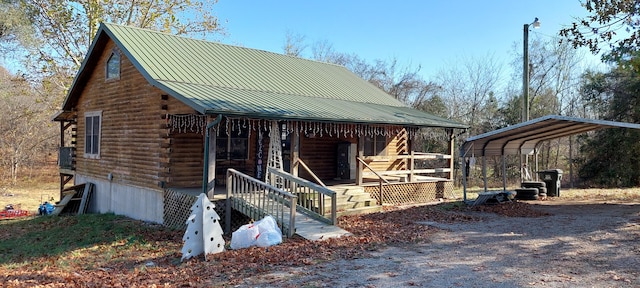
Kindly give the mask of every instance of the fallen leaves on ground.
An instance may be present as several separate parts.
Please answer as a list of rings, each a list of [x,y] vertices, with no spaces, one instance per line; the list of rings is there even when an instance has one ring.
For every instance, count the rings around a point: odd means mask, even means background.
[[[511,202],[503,203],[495,205],[482,205],[476,206],[469,208],[476,211],[496,213],[503,216],[512,217],[536,217],[549,216],[550,214],[546,212],[539,211],[532,208],[532,205],[523,202],[519,202]]]
[[[183,232],[159,228],[145,235],[140,235],[146,242],[155,245],[152,256],[148,250],[125,251],[111,258],[94,256],[90,266],[85,266],[90,261],[73,260],[73,251],[37,265],[25,265],[20,268],[6,268],[12,266],[5,262],[0,268],[0,287],[67,287],[71,286],[92,287],[150,287],[155,286],[182,287],[220,286],[241,284],[246,277],[271,272],[283,267],[308,266],[327,261],[367,257],[368,253],[383,248],[388,245],[398,245],[426,241],[439,229],[418,222],[431,221],[451,223],[456,222],[479,221],[479,217],[467,215],[469,211],[495,213],[506,216],[521,217],[536,217],[545,215],[531,208],[527,203],[513,202],[490,206],[469,207],[447,203],[409,207],[386,207],[386,211],[372,214],[345,216],[339,218],[338,226],[351,232],[353,236],[327,239],[322,241],[309,241],[297,236],[287,239],[282,244],[266,248],[255,247],[238,250],[229,250],[218,254],[208,255],[206,262],[202,256],[180,263]],[[34,262],[43,260],[36,258]]]

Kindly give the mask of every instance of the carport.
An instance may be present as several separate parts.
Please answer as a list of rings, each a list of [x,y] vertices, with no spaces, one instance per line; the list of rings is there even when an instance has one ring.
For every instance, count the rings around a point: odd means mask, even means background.
[[[503,191],[506,191],[506,166],[504,157],[507,155],[533,155],[540,143],[546,140],[560,138],[582,133],[601,128],[623,128],[640,129],[640,124],[602,120],[597,120],[564,116],[553,115],[549,115],[468,138],[460,149],[460,154],[462,164],[464,201],[467,202],[467,174],[466,176],[467,165],[466,158],[475,157],[482,157],[482,175],[484,183],[484,191],[487,192],[486,161],[486,156],[502,156],[503,182]]]

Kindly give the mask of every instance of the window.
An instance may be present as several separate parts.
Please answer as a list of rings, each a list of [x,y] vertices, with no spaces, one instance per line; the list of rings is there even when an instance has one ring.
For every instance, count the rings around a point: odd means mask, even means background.
[[[89,112],[85,113],[85,147],[84,154],[86,158],[90,158],[95,159],[99,158],[100,152],[101,113],[101,112]]]
[[[377,135],[373,137],[369,136],[365,137],[364,146],[364,156],[382,156],[386,155],[386,137],[383,135]]]
[[[118,51],[117,51],[112,52],[112,53],[107,61],[106,72],[106,80],[110,80],[119,79],[120,77],[120,55]]]
[[[228,136],[225,132],[221,132],[217,137],[216,144],[216,159],[221,160],[244,160],[248,159],[248,129],[244,129],[241,131],[230,131]]]

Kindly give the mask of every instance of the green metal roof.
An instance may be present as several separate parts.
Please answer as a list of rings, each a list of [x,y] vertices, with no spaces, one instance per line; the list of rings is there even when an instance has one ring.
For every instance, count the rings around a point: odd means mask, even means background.
[[[378,88],[341,66],[288,56],[265,51],[193,39],[142,29],[111,24],[102,24],[71,88],[62,110],[69,109],[80,90],[78,89],[86,69],[97,61],[98,55],[93,55],[94,49],[101,50],[109,37],[152,85],[156,86],[203,114],[247,115],[266,118],[401,125],[458,128],[467,128],[465,125],[410,108]]]

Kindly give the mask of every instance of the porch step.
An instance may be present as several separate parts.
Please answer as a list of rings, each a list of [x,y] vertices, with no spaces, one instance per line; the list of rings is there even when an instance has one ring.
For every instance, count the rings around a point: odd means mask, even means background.
[[[370,194],[363,192],[362,193],[347,195],[337,195],[337,202],[346,202],[350,201],[353,202],[364,201],[368,201],[372,200]]]
[[[364,191],[364,187],[347,185],[345,186],[334,186],[330,188],[337,193],[337,212],[338,216],[371,213],[381,211],[382,207],[376,204],[377,201]],[[331,204],[329,203],[325,203],[325,209],[330,210]]]
[[[370,200],[348,201],[343,201],[337,200],[337,211],[341,211],[349,209],[365,207],[376,206],[376,200],[374,199],[368,199]],[[324,203],[326,204],[324,205],[326,210],[330,210],[332,204],[328,203]]]
[[[352,208],[341,211],[338,211],[337,214],[338,217],[348,215],[356,215],[374,213],[379,212],[383,210],[382,206],[378,205],[374,205],[376,206],[368,206],[356,208]]]
[[[365,193],[364,187],[360,186],[333,186],[332,185],[331,190],[335,191],[337,195],[356,195],[360,194]]]

